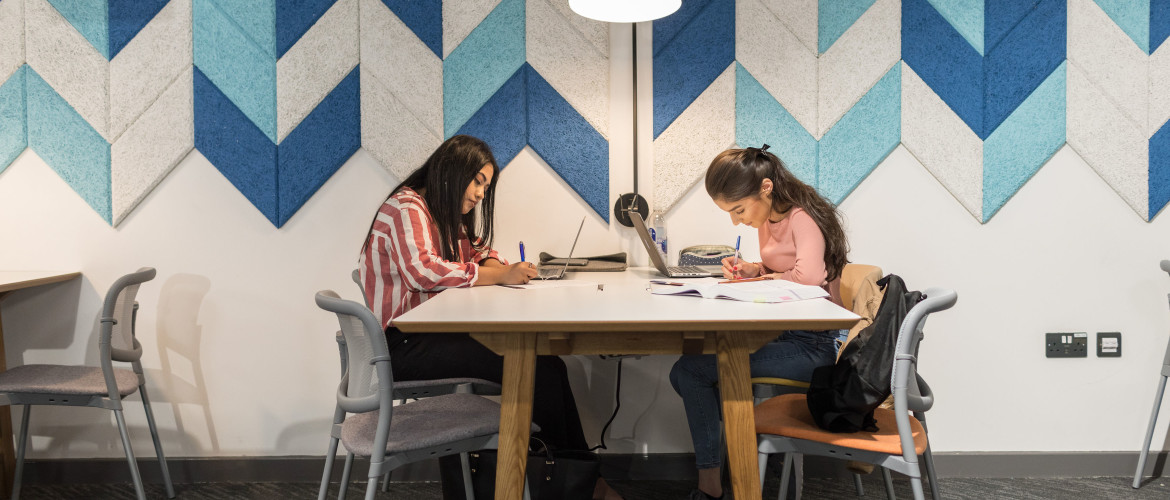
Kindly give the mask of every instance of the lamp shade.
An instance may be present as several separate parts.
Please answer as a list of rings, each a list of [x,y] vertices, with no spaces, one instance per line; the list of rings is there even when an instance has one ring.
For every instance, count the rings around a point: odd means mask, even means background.
[[[681,0],[569,0],[569,5],[572,10],[583,17],[605,22],[632,23],[650,21],[667,16],[678,10],[681,5]]]

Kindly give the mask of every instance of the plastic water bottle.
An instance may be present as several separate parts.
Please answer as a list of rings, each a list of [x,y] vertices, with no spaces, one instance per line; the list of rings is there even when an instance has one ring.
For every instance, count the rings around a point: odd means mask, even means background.
[[[669,263],[668,256],[668,241],[665,221],[665,217],[657,211],[652,218],[651,225],[651,236],[654,241],[659,252],[662,257],[663,261]]]

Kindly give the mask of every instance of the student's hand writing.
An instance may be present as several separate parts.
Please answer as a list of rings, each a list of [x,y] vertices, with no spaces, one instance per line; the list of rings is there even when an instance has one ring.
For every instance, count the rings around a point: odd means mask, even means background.
[[[760,275],[760,266],[756,264],[739,259],[737,264],[735,257],[727,257],[722,260],[722,269],[724,277],[728,279],[752,278]]]
[[[502,284],[523,284],[527,283],[532,279],[538,276],[539,272],[534,264],[530,262],[522,262],[506,266],[507,270]]]

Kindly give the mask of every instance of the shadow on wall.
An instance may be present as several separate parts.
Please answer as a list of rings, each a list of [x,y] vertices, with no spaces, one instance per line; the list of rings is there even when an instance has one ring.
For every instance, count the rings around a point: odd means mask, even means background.
[[[205,382],[204,365],[201,356],[202,327],[197,320],[204,299],[210,289],[210,280],[206,277],[189,274],[174,274],[163,284],[159,297],[157,320],[157,345],[160,362],[160,373],[148,373],[147,380],[162,384],[161,401],[169,402],[174,416],[177,433],[181,436],[191,435],[201,423],[196,422],[188,423],[184,421],[183,407],[193,405],[202,408],[202,427],[206,430],[207,440],[210,444],[210,451],[214,454],[221,450],[211,410]],[[195,440],[182,439],[183,450],[168,450],[168,453],[195,455],[205,450],[196,450]]]
[[[8,367],[26,364],[23,360],[25,352],[31,350],[66,350],[76,342],[90,342],[90,336],[84,336],[77,332],[79,305],[83,299],[88,303],[96,303],[101,300],[90,281],[84,276],[80,279],[11,292],[6,295],[0,292],[0,305],[3,309],[3,330],[5,334],[6,361]]]

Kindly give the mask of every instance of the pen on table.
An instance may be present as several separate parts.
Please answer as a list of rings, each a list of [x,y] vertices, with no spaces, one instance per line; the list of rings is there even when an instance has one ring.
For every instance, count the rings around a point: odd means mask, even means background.
[[[758,276],[760,277],[749,278],[733,279],[721,281],[717,282],[720,284],[735,283],[749,282],[767,280],[773,279],[769,276]]]
[[[525,254],[524,245],[523,241],[520,241],[519,244],[520,258],[521,262],[525,262]]]
[[[733,269],[733,277],[737,279],[739,275],[738,270],[739,259],[739,255],[741,236],[737,236],[735,248],[735,257]]]

